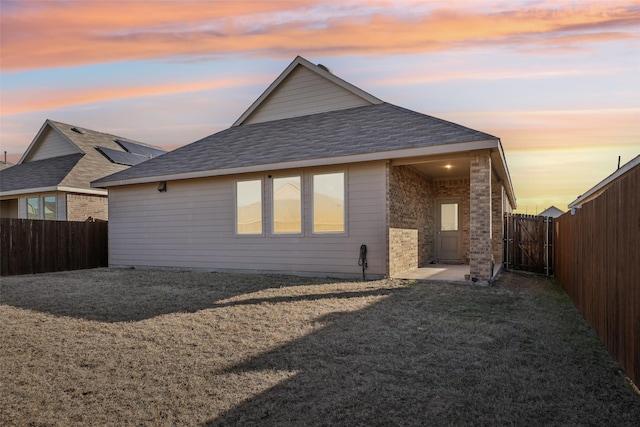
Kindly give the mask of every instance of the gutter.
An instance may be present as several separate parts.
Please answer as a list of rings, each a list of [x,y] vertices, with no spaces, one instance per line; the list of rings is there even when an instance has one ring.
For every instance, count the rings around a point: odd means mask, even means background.
[[[80,188],[61,186],[51,186],[49,187],[44,187],[21,189],[14,190],[8,191],[0,191],[0,197],[19,195],[29,194],[34,193],[57,192],[77,193],[81,194],[100,195],[107,196],[109,191],[101,189],[84,188]]]

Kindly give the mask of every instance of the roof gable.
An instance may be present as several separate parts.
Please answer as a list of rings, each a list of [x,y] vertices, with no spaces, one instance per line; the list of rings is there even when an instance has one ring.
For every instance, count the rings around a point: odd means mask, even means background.
[[[83,152],[73,141],[66,136],[56,127],[52,121],[46,120],[23,155],[18,164],[47,159],[55,157],[81,153]]]
[[[550,206],[550,207],[539,213],[538,216],[542,216],[551,217],[557,218],[565,212],[554,206]]]
[[[294,117],[383,103],[381,100],[332,74],[326,67],[313,64],[299,55],[242,115],[232,126],[236,126]]]

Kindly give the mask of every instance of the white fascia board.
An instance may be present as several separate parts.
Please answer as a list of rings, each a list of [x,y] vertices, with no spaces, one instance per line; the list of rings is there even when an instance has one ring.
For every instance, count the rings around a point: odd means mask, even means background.
[[[618,169],[613,173],[590,189],[585,193],[573,201],[567,206],[570,208],[577,208],[581,207],[583,201],[603,189],[611,183],[629,171],[636,166],[640,165],[640,154],[633,159]]]
[[[31,194],[37,193],[54,192],[60,192],[73,193],[95,195],[108,196],[108,190],[98,189],[94,189],[80,188],[60,186],[51,186],[49,187],[44,187],[23,189],[11,190],[13,191],[0,192],[0,197],[9,196]]]
[[[276,170],[322,166],[404,158],[417,156],[434,155],[484,149],[494,149],[499,146],[499,139],[489,139],[470,142],[397,150],[333,157],[254,165],[233,168],[209,170],[176,174],[162,175],[134,178],[121,180],[93,182],[91,186],[95,188],[106,188],[116,186],[149,183],[161,181],[168,181],[209,177],[258,172],[264,172]]]
[[[511,179],[510,174],[506,160],[501,142],[498,140],[498,151],[500,158],[503,171],[507,184],[505,187],[507,190],[507,194],[511,202],[512,208],[515,209],[517,208],[517,201],[513,187]]]

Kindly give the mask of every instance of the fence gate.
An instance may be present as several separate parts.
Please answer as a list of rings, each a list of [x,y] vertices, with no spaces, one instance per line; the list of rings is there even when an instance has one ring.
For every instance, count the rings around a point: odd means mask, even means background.
[[[504,224],[504,266],[506,270],[512,269],[521,270],[545,274],[549,276],[553,274],[553,217],[548,217],[517,214],[506,214]]]

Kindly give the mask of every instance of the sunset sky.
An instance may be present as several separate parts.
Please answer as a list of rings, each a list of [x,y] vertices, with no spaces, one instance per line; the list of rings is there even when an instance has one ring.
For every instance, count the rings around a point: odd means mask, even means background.
[[[536,213],[553,204],[565,211],[566,205],[615,170],[620,155],[623,164],[640,154],[640,1],[514,1],[232,1],[188,2],[184,1],[52,0],[1,1],[0,149],[8,152],[9,161],[17,162],[47,118],[174,149],[229,127],[297,55],[329,67],[334,74],[388,102],[501,137],[521,213]]]

